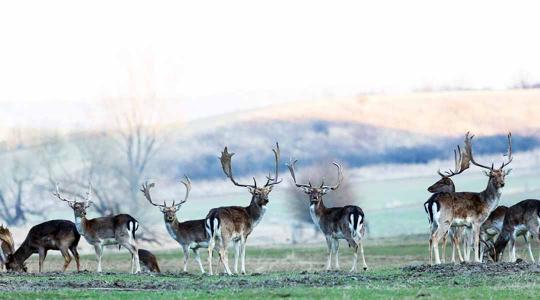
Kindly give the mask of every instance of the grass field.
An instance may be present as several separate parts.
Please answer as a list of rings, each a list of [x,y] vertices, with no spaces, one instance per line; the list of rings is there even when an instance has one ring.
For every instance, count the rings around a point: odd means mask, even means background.
[[[345,271],[350,268],[351,256],[349,249],[342,244],[340,259],[342,271],[323,272],[326,250],[319,245],[260,247],[248,247],[247,264],[248,276],[215,276],[199,275],[193,260],[188,274],[179,272],[182,262],[178,251],[156,252],[164,273],[132,275],[124,273],[129,269],[129,257],[125,254],[110,249],[105,253],[104,267],[105,273],[99,274],[92,272],[95,268],[93,255],[86,255],[82,257],[84,271],[79,273],[73,272],[74,266],[65,274],[52,272],[61,268],[61,258],[52,254],[46,260],[46,274],[15,274],[3,273],[0,277],[1,298],[9,299],[52,298],[57,299],[78,297],[88,299],[110,297],[120,299],[197,298],[214,298],[259,299],[272,298],[337,298],[341,299],[362,298],[488,298],[495,299],[536,298],[540,290],[540,270],[539,266],[524,263],[514,264],[505,263],[489,264],[444,265],[440,267],[425,266],[427,254],[426,244],[417,236],[400,240],[369,240],[365,248],[367,262],[370,270],[351,274]],[[29,265],[31,270],[35,270],[37,257],[33,256]],[[521,251],[520,257],[527,257]]]

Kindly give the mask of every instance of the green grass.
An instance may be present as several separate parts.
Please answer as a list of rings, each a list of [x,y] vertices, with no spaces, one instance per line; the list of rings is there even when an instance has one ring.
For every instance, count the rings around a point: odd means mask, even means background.
[[[125,273],[127,257],[124,253],[109,253],[106,268],[122,272],[97,274],[93,272],[30,274],[25,275],[1,273],[0,278],[1,299],[70,299],[74,298],[99,299],[106,297],[117,299],[175,299],[188,298],[192,299],[225,298],[246,299],[296,298],[317,299],[356,299],[361,298],[386,299],[390,298],[473,299],[515,299],[536,298],[540,290],[540,273],[530,272],[491,273],[475,272],[444,273],[411,271],[402,269],[403,265],[425,263],[427,255],[426,243],[417,236],[402,239],[370,240],[365,247],[366,257],[370,270],[351,274],[345,271],[337,272],[323,272],[326,251],[320,246],[294,246],[250,247],[248,251],[248,276],[206,276],[192,270],[189,274],[178,273],[181,257],[176,251],[157,252],[161,265],[167,265],[165,274],[155,275],[144,274],[134,275]],[[340,259],[342,270],[349,270],[351,256],[347,247],[342,245]],[[51,265],[50,269],[60,266],[60,258],[53,255],[47,258],[46,265]],[[83,260],[94,260],[93,256],[84,255]],[[258,268],[262,268],[263,272],[258,274]],[[526,257],[520,250],[519,255]]]

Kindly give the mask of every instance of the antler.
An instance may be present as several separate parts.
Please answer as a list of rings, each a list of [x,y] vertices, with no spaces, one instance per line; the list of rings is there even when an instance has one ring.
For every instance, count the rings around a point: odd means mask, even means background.
[[[279,144],[277,142],[276,144],[276,148],[272,150],[274,154],[275,160],[275,177],[272,179],[269,174],[268,178],[267,176],[267,181],[265,185],[266,186],[272,186],[281,183],[282,179],[278,181],[279,168],[280,152]]]
[[[142,188],[140,190],[144,195],[145,197],[150,203],[151,204],[158,207],[163,207],[163,208],[167,207],[165,201],[163,205],[154,203],[151,198],[150,191],[150,189],[154,187],[156,183],[152,183],[148,184],[148,182],[146,182],[142,184]]]
[[[186,202],[189,196],[189,195],[191,188],[191,182],[188,176],[184,174],[185,180],[182,180],[181,182],[185,187],[186,188],[186,192],[184,200],[175,205],[178,206],[179,206]],[[175,206],[174,202],[173,201],[173,206]]]
[[[291,158],[289,163],[286,164],[289,170],[294,182],[297,187],[304,188],[312,188],[310,181],[309,184],[299,184],[297,183],[294,171],[295,164],[297,163],[297,160],[294,160]]]
[[[477,166],[490,170],[494,169],[493,168],[493,166],[489,167],[476,162],[472,153],[472,140],[474,137],[474,135],[470,135],[470,131],[469,133],[468,131],[465,137],[465,150],[470,160],[470,162]]]
[[[234,154],[235,153],[229,153],[227,147],[225,147],[223,153],[222,151],[220,159],[222,167],[222,168],[227,177],[232,181],[234,185],[242,187],[256,188],[256,182],[254,178],[254,185],[241,184],[235,181],[235,180],[232,174],[232,163],[231,159]]]
[[[470,157],[466,150],[464,151],[463,152],[458,144],[457,149],[454,149],[455,168],[454,171],[450,170],[447,171],[446,170],[444,174],[439,171],[438,170],[438,174],[442,177],[452,177],[452,176],[460,174],[470,167]],[[467,145],[466,148],[464,149],[467,149]],[[466,137],[467,139],[467,134]]]
[[[508,157],[508,161],[507,162],[503,162],[500,168],[501,169],[502,169],[506,166],[511,163],[513,159],[512,152],[512,145],[511,136],[511,132],[509,132],[508,135],[508,150],[506,156]]]
[[[54,194],[52,195],[56,196],[59,199],[66,202],[71,205],[72,204],[76,201],[66,199],[66,198],[61,197],[59,188],[59,184],[57,182],[56,185],[56,191],[52,193]]]
[[[322,182],[321,187],[321,188],[325,189],[329,189],[334,190],[338,189],[343,180],[342,168],[341,167],[338,163],[335,162],[331,163],[336,166],[338,169],[338,173],[337,184],[333,186],[330,186],[324,185],[324,181]]]

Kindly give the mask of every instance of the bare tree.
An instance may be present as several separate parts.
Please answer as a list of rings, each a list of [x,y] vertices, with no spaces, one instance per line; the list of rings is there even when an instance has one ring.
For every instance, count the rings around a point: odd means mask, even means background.
[[[29,215],[36,215],[43,216],[42,211],[38,209],[32,208],[28,205],[27,197],[32,194],[30,191],[33,186],[33,179],[31,167],[24,159],[17,157],[10,157],[10,160],[4,168],[4,173],[2,176],[3,181],[0,184],[0,216],[9,226],[20,225],[26,223],[28,219]]]

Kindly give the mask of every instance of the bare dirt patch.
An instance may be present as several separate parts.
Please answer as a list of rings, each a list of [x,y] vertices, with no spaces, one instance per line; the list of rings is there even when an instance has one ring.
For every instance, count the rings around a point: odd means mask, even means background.
[[[452,264],[408,266],[401,268],[405,273],[414,274],[424,273],[450,277],[458,275],[476,274],[491,275],[504,275],[528,273],[535,274],[540,274],[540,267],[538,264],[522,262],[514,263],[508,263],[505,262],[501,263],[470,263]]]

